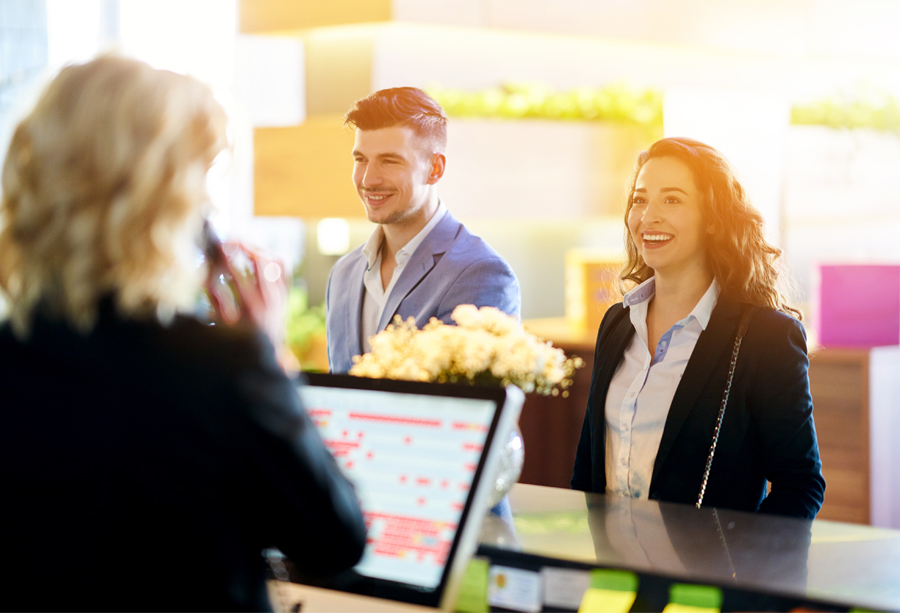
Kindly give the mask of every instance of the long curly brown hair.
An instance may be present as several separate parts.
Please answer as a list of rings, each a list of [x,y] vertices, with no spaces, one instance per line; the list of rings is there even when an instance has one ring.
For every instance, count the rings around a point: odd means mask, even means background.
[[[673,157],[685,163],[691,171],[696,186],[703,195],[704,216],[711,224],[713,231],[708,237],[707,251],[708,265],[719,285],[722,295],[733,300],[771,308],[784,312],[802,320],[802,313],[788,304],[787,300],[777,288],[779,272],[774,263],[783,251],[766,241],[763,230],[763,217],[751,204],[747,195],[725,158],[713,148],[696,140],[682,137],[672,137],[657,141],[647,150],[639,154],[630,187],[625,214],[626,263],[620,274],[619,286],[623,294],[631,283],[639,284],[653,276],[654,272],[644,261],[628,230],[627,221],[632,204],[631,199],[638,175],[646,162],[654,158]]]

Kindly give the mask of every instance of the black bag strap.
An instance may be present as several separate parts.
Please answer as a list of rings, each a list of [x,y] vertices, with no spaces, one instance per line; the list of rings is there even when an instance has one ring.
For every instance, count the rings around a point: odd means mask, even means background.
[[[741,344],[753,316],[759,307],[754,305],[744,311],[740,320],[734,344],[727,378],[714,432],[696,505],[697,509],[701,507],[707,485],[726,408],[728,401]]]

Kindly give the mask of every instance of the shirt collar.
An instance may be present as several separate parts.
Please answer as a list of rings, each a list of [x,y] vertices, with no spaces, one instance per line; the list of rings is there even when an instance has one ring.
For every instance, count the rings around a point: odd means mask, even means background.
[[[716,305],[720,289],[717,282],[714,278],[712,283],[693,310],[689,317],[694,316],[700,324],[702,329],[705,330],[709,322],[712,312]]]
[[[373,266],[379,255],[380,251],[380,247],[384,237],[382,226],[378,224],[375,229],[365,244],[364,244],[362,252],[367,261],[369,269]]]
[[[631,307],[640,303],[647,301],[655,295],[655,277],[651,277],[639,285],[624,294],[623,300],[624,306]]]
[[[717,282],[714,278],[712,283],[689,315],[683,320],[684,324],[692,318],[696,319],[704,331],[706,329],[713,310],[716,305],[720,289]],[[655,277],[651,277],[625,294],[623,298],[624,306],[631,307],[648,302],[655,294]]]
[[[441,220],[445,216],[447,209],[439,199],[438,207],[433,216],[422,230],[405,245],[399,249],[396,255],[397,264],[401,266],[405,264],[431,231]]]
[[[405,245],[398,250],[395,258],[398,266],[404,265],[430,232],[443,218],[447,214],[447,209],[439,199],[438,207],[433,216],[422,230]],[[367,261],[369,268],[373,266],[379,257],[381,244],[384,238],[384,233],[381,225],[377,225],[375,229],[363,247],[362,252]]]

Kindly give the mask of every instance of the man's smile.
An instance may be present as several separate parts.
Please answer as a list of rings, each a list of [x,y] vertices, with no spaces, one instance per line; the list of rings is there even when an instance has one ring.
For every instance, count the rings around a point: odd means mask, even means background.
[[[382,204],[393,195],[393,192],[373,191],[363,190],[362,194],[367,203],[377,206]]]

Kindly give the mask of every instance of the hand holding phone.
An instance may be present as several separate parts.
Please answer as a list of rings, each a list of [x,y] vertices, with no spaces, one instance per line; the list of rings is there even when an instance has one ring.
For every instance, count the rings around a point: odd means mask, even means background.
[[[204,220],[200,240],[200,245],[206,261],[207,269],[207,276],[204,283],[204,287],[216,317],[226,324],[233,325],[247,318],[242,294],[243,289],[238,283],[235,271],[225,252],[224,247],[208,220]]]
[[[285,345],[288,286],[283,264],[273,255],[239,242],[221,243],[208,221],[204,221],[201,244],[209,268],[205,286],[211,304],[219,319],[228,326],[243,323],[257,326],[267,333],[276,349],[279,360],[286,370],[298,370],[296,359]]]

